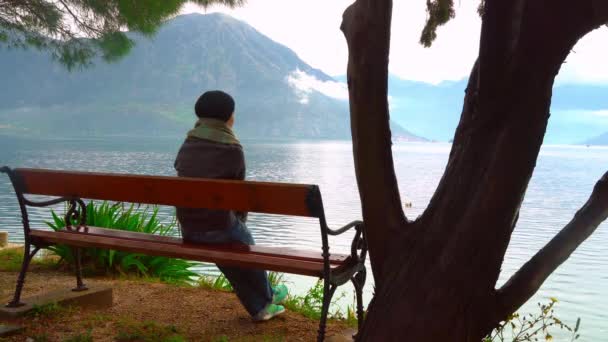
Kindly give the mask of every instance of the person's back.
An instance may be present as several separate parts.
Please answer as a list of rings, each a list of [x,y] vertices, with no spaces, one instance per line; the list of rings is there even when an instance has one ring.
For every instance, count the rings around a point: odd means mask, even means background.
[[[245,175],[245,166],[243,152],[241,146],[237,144],[226,144],[189,136],[180,148],[174,165],[179,177],[193,177],[217,179],[228,179],[243,180]],[[181,226],[184,240],[196,242],[198,234],[211,230],[220,230],[227,229],[235,224],[237,219],[233,211],[202,209],[177,208],[177,216]],[[201,227],[200,223],[204,221],[205,225]]]
[[[188,136],[180,148],[174,164],[178,176],[185,177],[243,180],[245,176],[245,164],[243,151],[240,143],[232,131],[234,120],[234,101],[230,95],[220,91],[210,91],[203,94],[196,102],[195,109],[198,120],[194,128],[188,132]],[[223,210],[176,208],[178,220],[184,241],[191,243],[239,243],[249,245],[255,245],[253,237],[245,225],[246,213]],[[265,271],[243,269],[218,265],[235,290],[238,297],[255,321],[267,320],[283,312],[284,308],[278,304],[284,300],[287,295],[287,288],[283,285],[272,290]]]

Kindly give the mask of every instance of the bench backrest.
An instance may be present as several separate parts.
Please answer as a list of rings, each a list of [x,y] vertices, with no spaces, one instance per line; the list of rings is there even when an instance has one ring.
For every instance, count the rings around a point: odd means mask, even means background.
[[[320,192],[316,185],[221,180],[179,177],[65,171],[21,168],[14,170],[19,182],[20,191],[25,194],[57,196],[70,196],[88,199],[164,205],[193,208],[221,209],[312,217],[321,217],[324,213]]]

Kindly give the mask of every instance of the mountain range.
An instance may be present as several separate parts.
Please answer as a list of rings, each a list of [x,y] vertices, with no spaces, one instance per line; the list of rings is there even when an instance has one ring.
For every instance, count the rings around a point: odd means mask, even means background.
[[[603,134],[593,138],[586,141],[585,144],[590,145],[608,145],[608,132],[604,133]]]
[[[401,79],[391,74],[389,78],[389,100],[391,111],[391,118],[399,124],[404,125],[411,131],[433,140],[446,141],[452,139],[460,117],[467,80],[455,81],[445,81],[437,85]],[[544,142],[551,144],[582,144],[591,138],[605,133],[604,138],[598,137],[593,144],[607,144],[608,126],[608,85],[580,84],[565,84],[560,82],[558,78],[553,90],[551,114]]]
[[[70,72],[50,58],[47,53],[34,50],[0,50],[0,133],[51,135],[57,136],[164,135],[184,134],[194,123],[193,105],[197,98],[206,89],[221,89],[230,93],[236,100],[236,132],[244,138],[288,139],[293,138],[318,139],[346,139],[350,137],[349,111],[346,99],[328,95],[319,86],[341,86],[333,78],[303,62],[292,50],[271,40],[247,24],[226,15],[216,13],[207,15],[193,14],[179,16],[165,23],[151,39],[132,33],[127,33],[135,44],[131,52],[123,60],[109,64],[97,60],[92,67]],[[400,140],[424,140],[392,122],[392,131]]]
[[[305,63],[290,49],[273,41],[245,23],[225,15],[215,13],[206,15],[194,14],[179,16],[165,23],[154,37],[148,38],[129,33],[135,45],[130,54],[120,61],[110,64],[98,60],[91,68],[69,72],[43,52],[32,50],[0,50],[0,133],[66,136],[153,135],[181,135],[194,124],[193,104],[202,91],[209,89],[224,89],[236,98],[236,133],[245,138],[281,139],[286,138],[325,139],[349,139],[350,133],[347,94],[344,76],[332,77]],[[391,130],[398,140],[424,140],[449,141],[453,136],[460,117],[466,80],[445,81],[437,85],[407,80],[391,75],[389,79],[389,100],[391,112]],[[608,144],[608,85],[562,84],[558,80],[553,93],[551,112],[545,143],[571,144],[576,143]]]

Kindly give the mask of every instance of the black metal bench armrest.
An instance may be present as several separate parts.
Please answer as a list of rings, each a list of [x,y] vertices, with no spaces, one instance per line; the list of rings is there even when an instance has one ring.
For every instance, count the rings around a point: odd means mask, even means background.
[[[339,235],[351,229],[363,224],[363,222],[358,220],[351,222],[344,226],[338,229],[334,230],[327,228],[328,234],[334,236]]]

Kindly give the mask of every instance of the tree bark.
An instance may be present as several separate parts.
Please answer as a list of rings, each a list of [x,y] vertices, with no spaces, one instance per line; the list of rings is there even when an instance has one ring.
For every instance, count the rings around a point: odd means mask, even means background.
[[[532,174],[548,122],[553,82],[561,65],[576,42],[599,24],[597,0],[573,3],[566,0],[555,0],[549,7],[543,0],[486,0],[482,28],[479,57],[469,79],[462,113],[445,173],[427,209],[417,221],[408,224],[401,210],[391,157],[386,94],[388,43],[390,32],[390,1],[358,1],[345,12],[342,27],[349,46],[348,74],[355,160],[367,237],[370,242],[370,256],[376,281],[375,295],[358,339],[364,341],[480,341],[503,317],[505,303],[499,301],[495,287],[503,260],[527,186]]]

